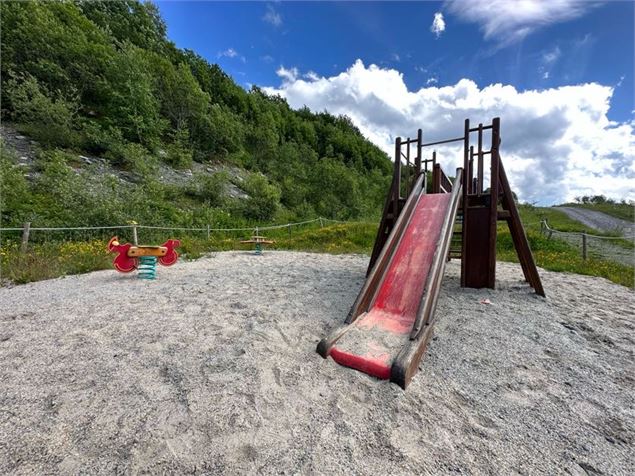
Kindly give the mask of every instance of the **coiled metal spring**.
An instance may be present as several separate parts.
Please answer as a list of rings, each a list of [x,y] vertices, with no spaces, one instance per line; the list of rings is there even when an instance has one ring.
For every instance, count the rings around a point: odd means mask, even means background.
[[[145,279],[152,280],[156,278],[157,258],[154,256],[140,256],[139,259],[138,271],[138,275],[140,279]]]

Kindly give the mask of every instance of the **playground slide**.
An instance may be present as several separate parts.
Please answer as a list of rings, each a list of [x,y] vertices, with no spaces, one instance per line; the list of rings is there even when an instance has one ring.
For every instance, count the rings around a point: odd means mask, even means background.
[[[356,369],[381,379],[390,379],[405,388],[416,371],[428,340],[431,336],[431,325],[445,264],[458,204],[459,189],[453,193],[421,194],[413,198],[414,202],[394,246],[386,260],[386,266],[374,290],[369,293],[370,299],[366,312],[362,312],[351,324],[340,329],[320,343],[317,350],[325,358],[329,355],[339,364]]]

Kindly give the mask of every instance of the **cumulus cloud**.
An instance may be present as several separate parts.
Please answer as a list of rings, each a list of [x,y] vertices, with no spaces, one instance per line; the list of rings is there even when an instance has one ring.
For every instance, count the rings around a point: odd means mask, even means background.
[[[287,70],[284,66],[280,66],[280,68],[275,73],[283,80],[283,84],[290,83],[297,81],[299,74],[298,68],[293,67]]]
[[[282,17],[275,9],[271,4],[267,4],[267,10],[265,14],[262,18],[263,21],[269,23],[275,27],[280,27],[283,23]]]
[[[470,118],[473,124],[488,123],[498,115],[502,122],[502,155],[512,186],[523,200],[545,204],[559,203],[580,195],[602,193],[610,197],[635,199],[632,183],[635,178],[635,123],[617,123],[609,121],[607,114],[613,92],[613,87],[593,83],[539,90],[520,91],[509,85],[495,84],[480,88],[471,79],[462,79],[455,84],[441,87],[426,87],[413,91],[408,90],[401,73],[395,69],[381,68],[375,65],[365,66],[360,59],[347,70],[336,76],[304,79],[295,68],[277,70],[283,84],[277,88],[263,88],[266,93],[284,96],[292,107],[299,108],[305,105],[317,112],[325,109],[334,114],[346,114],[367,137],[391,155],[395,136],[412,136],[422,127],[425,140],[437,140],[462,135],[464,118]],[[460,145],[437,148],[444,168],[451,171],[462,163]]]
[[[303,76],[311,81],[316,81],[320,79],[319,75],[313,71],[310,71],[305,74]]]
[[[603,3],[598,1],[564,0],[470,0],[469,2],[457,0],[448,0],[445,4],[447,11],[468,22],[479,24],[485,39],[497,40],[502,45],[507,45],[521,40],[536,29],[546,25],[567,21],[581,16],[591,9]]]
[[[441,34],[445,31],[446,27],[444,18],[442,12],[438,12],[434,14],[434,18],[430,30],[437,36],[435,37],[439,38]]]

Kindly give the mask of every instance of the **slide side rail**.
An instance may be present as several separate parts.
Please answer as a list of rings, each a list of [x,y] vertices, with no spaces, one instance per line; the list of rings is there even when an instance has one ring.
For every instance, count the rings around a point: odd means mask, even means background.
[[[411,332],[410,339],[415,340],[419,335],[423,326],[428,325],[434,314],[447,259],[451,239],[462,187],[463,170],[459,168],[457,171],[448,211],[445,217],[430,272],[427,279],[422,300],[418,310],[416,319]]]

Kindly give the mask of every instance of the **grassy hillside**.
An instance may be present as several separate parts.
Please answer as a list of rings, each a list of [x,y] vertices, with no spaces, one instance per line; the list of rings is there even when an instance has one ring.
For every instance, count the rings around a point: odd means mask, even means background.
[[[588,196],[578,197],[575,202],[563,204],[562,206],[583,208],[600,212],[607,214],[616,218],[635,223],[635,202],[623,200],[620,202],[610,199],[602,195],[598,195],[596,196]]]
[[[218,67],[192,51],[179,49],[166,38],[166,28],[153,3],[129,0],[114,2],[1,2],[2,28],[1,37],[2,119],[37,143],[26,174],[18,155],[4,149],[1,157],[2,225],[9,226],[32,220],[40,225],[108,225],[131,219],[155,224],[164,223],[185,225],[234,224],[321,216],[346,219],[378,215],[390,177],[391,163],[383,152],[363,137],[348,118],[291,109],[283,98],[266,96],[257,86],[246,92]],[[186,183],[167,183],[162,178],[167,167],[196,175]],[[82,165],[84,160],[105,159],[114,172],[98,173]],[[233,201],[222,192],[236,186],[247,199]],[[219,165],[242,171],[228,176]]]

